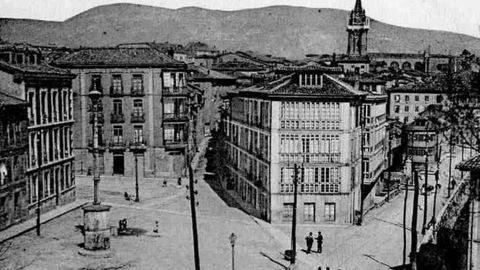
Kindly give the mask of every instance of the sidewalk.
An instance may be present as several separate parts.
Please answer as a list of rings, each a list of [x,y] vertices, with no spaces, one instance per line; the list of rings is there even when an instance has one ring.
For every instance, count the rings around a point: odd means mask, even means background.
[[[36,227],[36,216],[24,222],[10,227],[0,232],[0,243],[2,243],[13,238],[22,234]],[[87,204],[88,200],[78,200],[66,205],[58,207],[46,213],[42,214],[40,219],[42,224],[46,223],[54,219],[72,211],[81,207],[86,204]]]

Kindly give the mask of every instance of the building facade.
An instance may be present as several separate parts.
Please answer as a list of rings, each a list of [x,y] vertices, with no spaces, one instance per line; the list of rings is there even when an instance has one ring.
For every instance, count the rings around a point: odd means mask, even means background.
[[[407,86],[395,87],[388,89],[389,109],[389,117],[405,123],[410,123],[422,112],[426,110],[429,105],[444,105],[448,100],[447,94],[439,88],[421,85],[405,85]]]
[[[261,87],[253,87],[242,90],[230,97],[230,115],[223,125],[226,130],[230,178],[231,184],[244,200],[261,213],[263,218],[274,223],[290,222],[292,218],[294,183],[293,184],[294,164],[298,165],[298,214],[300,223],[323,223],[346,224],[355,222],[360,206],[361,129],[360,120],[361,101],[366,94],[356,90],[348,85],[320,72],[314,73],[310,69],[308,73],[298,71],[293,75],[287,76]]]
[[[27,110],[28,104],[22,100],[0,92],[0,230],[4,229],[14,224],[22,221],[26,219],[28,213],[27,208],[27,179],[25,175],[27,160],[28,139],[27,134],[27,123],[28,125]]]
[[[55,68],[44,63],[38,50],[30,46],[24,45],[11,45],[7,44],[0,47],[0,54],[5,61],[0,61],[0,86],[7,94],[26,101],[29,105],[27,112],[28,118],[28,151],[26,167],[27,187],[27,207],[29,216],[34,214],[39,199],[41,203],[41,211],[47,211],[61,205],[74,201],[76,196],[75,180],[73,172],[74,158],[72,147],[73,124],[72,79],[76,76],[62,69]]]
[[[189,144],[191,104],[196,101],[192,97],[192,88],[186,83],[186,64],[179,62],[155,49],[149,48],[130,48],[85,48],[57,59],[54,64],[61,67],[71,69],[77,76],[73,83],[76,122],[74,127],[75,141],[73,147],[78,160],[75,170],[80,174],[90,174],[92,169],[92,160],[89,148],[93,145],[91,103],[89,93],[95,90],[101,93],[101,112],[98,112],[101,132],[99,143],[101,150],[98,158],[100,174],[134,176],[135,172],[134,159],[136,154],[138,159],[138,173],[140,177],[177,177],[184,172],[187,153],[192,154],[188,146],[193,147],[193,143]]]

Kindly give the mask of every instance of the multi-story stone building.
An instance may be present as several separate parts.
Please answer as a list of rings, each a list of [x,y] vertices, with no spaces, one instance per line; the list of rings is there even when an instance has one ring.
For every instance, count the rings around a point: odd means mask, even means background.
[[[28,156],[26,164],[28,216],[34,214],[39,199],[41,203],[41,210],[45,211],[75,200],[75,183],[73,171],[74,156],[72,149],[73,113],[72,94],[72,79],[76,76],[67,71],[45,64],[38,50],[30,46],[21,44],[17,45],[3,44],[0,48],[0,77],[0,87],[5,93],[28,102]]]
[[[189,114],[196,99],[192,98],[192,89],[186,82],[187,65],[177,61],[156,49],[145,47],[117,47],[113,48],[84,48],[58,58],[53,64],[70,70],[78,76],[73,83],[75,111],[75,123],[74,132],[76,139],[73,147],[78,160],[75,172],[82,174],[91,173],[92,161],[89,147],[93,145],[91,122],[93,118],[90,112],[91,104],[89,93],[95,90],[101,92],[101,112],[99,112],[101,126],[99,166],[101,174],[133,176],[135,172],[134,160],[134,155],[138,156],[138,171],[140,176],[150,177],[155,176],[176,177],[185,170],[186,153],[192,153],[187,148],[189,144]]]
[[[27,139],[27,110],[28,104],[22,100],[0,92],[0,230],[23,220],[27,217],[27,180],[25,174],[27,159],[28,140]]]
[[[443,91],[440,87],[436,87],[432,85],[412,84],[414,85],[408,85],[397,87],[393,87],[387,90],[388,94],[389,112],[389,117],[393,118],[405,123],[410,123],[422,112],[430,105],[444,105],[448,100],[447,93]]]
[[[289,222],[292,218],[294,184],[293,179],[295,163],[299,167],[298,184],[298,215],[300,223],[329,223],[342,224],[353,223],[360,209],[361,159],[361,104],[366,94],[318,70],[310,69],[306,71],[297,70],[294,74],[262,86],[254,86],[231,94],[229,118],[223,123],[226,131],[230,178],[228,184],[253,208],[252,213],[260,215],[267,220],[273,222]]]

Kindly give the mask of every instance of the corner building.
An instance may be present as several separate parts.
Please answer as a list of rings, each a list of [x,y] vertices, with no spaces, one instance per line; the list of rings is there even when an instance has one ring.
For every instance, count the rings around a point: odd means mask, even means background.
[[[180,175],[185,167],[185,156],[188,152],[189,128],[189,104],[193,90],[186,83],[187,66],[152,48],[85,48],[63,56],[55,60],[54,65],[69,69],[78,76],[73,82],[74,100],[75,105],[74,150],[77,158],[76,169],[77,174],[91,174],[92,162],[90,150],[93,145],[92,127],[93,115],[91,111],[92,105],[89,95],[91,91],[96,90],[102,93],[99,116],[100,127],[101,131],[99,140],[100,152],[98,159],[100,173],[106,175],[135,176],[134,158],[138,155],[138,173],[140,177],[175,177]]]
[[[0,49],[0,86],[5,93],[25,101],[29,104],[27,109],[28,123],[27,131],[28,141],[28,150],[26,166],[27,190],[27,217],[34,215],[39,201],[42,213],[74,201],[76,197],[76,191],[75,180],[73,171],[74,159],[72,148],[72,135],[74,122],[73,113],[73,106],[72,79],[76,76],[68,71],[50,66],[45,63],[38,49],[28,45],[18,44],[1,44]]]
[[[255,86],[230,94],[230,115],[223,125],[226,130],[229,158],[230,184],[246,203],[251,204],[253,214],[260,213],[262,218],[275,223],[290,222],[292,218],[294,183],[293,185],[294,163],[299,167],[298,186],[297,219],[299,223],[324,223],[345,224],[354,223],[360,207],[361,177],[361,104],[366,94],[326,74],[324,68],[316,70],[298,70],[293,74],[263,86]]]

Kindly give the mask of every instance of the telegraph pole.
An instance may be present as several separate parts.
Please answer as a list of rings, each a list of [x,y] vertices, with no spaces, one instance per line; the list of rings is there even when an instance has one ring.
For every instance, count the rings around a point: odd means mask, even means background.
[[[411,268],[412,270],[416,270],[417,269],[416,264],[416,258],[417,252],[416,253],[417,244],[417,223],[418,207],[419,187],[418,172],[414,170],[414,191],[413,206],[411,229],[411,251],[410,256]]]
[[[134,152],[135,168],[135,185],[136,195],[135,202],[139,202],[139,191],[138,174],[138,153]]]
[[[426,134],[425,141],[426,146],[425,149],[425,174],[424,193],[424,211],[422,229],[422,233],[424,236],[426,229],[427,224],[427,220],[428,194],[427,190],[428,188],[428,178],[429,168],[428,159],[429,155],[428,146],[429,138],[429,134]]]
[[[41,236],[40,228],[41,230],[41,218],[40,220],[41,212],[41,200],[40,196],[41,186],[42,183],[42,188],[43,190],[42,172],[41,174],[42,158],[43,158],[42,154],[41,143],[42,145],[42,140],[41,136],[43,132],[41,131],[42,132],[38,132],[37,143],[37,147],[38,151],[37,155],[38,161],[37,182],[37,191],[36,189],[37,197],[36,219],[36,230],[37,236]]]
[[[452,134],[453,130],[451,130],[449,142],[449,179],[448,177],[447,197],[449,198],[451,194],[451,178],[452,160]]]
[[[387,196],[386,201],[389,202],[390,192],[391,174],[391,152],[392,136],[393,138],[392,134],[389,134],[389,140],[388,157],[388,166],[387,168],[388,172],[387,189]]]
[[[298,168],[296,164],[294,164],[294,176],[293,180],[294,188],[294,200],[293,204],[292,223],[291,243],[292,253],[291,260],[291,264],[295,264],[296,254],[296,216],[297,196],[298,175]]]

